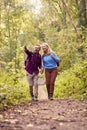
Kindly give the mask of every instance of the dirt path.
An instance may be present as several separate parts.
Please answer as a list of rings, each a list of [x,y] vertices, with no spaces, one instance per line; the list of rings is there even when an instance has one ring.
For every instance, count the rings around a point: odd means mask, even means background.
[[[39,90],[40,98],[39,96],[40,100],[44,100],[47,99],[47,95],[45,91],[45,87],[44,89],[45,85],[45,79],[39,79]]]
[[[55,99],[52,101],[48,100],[44,91],[42,90],[44,90],[42,86],[41,85],[39,91],[42,93],[40,94],[45,96],[41,96],[41,99],[37,102],[29,101],[23,104],[16,106],[13,107],[7,110],[1,111],[0,112],[0,130],[87,130],[87,101],[83,102],[77,101],[78,100],[68,99]]]

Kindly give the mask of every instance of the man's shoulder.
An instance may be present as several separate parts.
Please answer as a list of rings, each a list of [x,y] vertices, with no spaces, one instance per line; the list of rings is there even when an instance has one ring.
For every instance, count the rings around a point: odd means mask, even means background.
[[[39,53],[32,52],[32,55],[38,55],[38,57],[41,57],[41,54]]]
[[[41,54],[39,52],[38,56],[41,58]]]

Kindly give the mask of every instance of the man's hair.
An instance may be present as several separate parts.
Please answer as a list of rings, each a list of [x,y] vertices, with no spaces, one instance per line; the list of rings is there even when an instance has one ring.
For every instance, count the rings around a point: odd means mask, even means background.
[[[42,45],[38,44],[33,45],[41,48],[41,46]]]

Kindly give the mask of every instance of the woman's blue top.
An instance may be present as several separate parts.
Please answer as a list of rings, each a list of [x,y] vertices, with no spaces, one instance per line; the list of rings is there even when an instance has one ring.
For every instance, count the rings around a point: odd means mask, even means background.
[[[56,53],[52,51],[51,54],[45,55],[42,56],[42,64],[43,68],[48,69],[56,68],[57,66],[57,62],[61,61],[60,60]],[[54,57],[51,56],[52,54],[53,56]]]

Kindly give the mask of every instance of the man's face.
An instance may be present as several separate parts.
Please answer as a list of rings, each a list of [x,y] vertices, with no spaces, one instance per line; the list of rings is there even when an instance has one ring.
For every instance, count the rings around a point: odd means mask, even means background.
[[[38,45],[34,46],[34,48],[35,52],[39,52],[41,48],[39,45]]]

